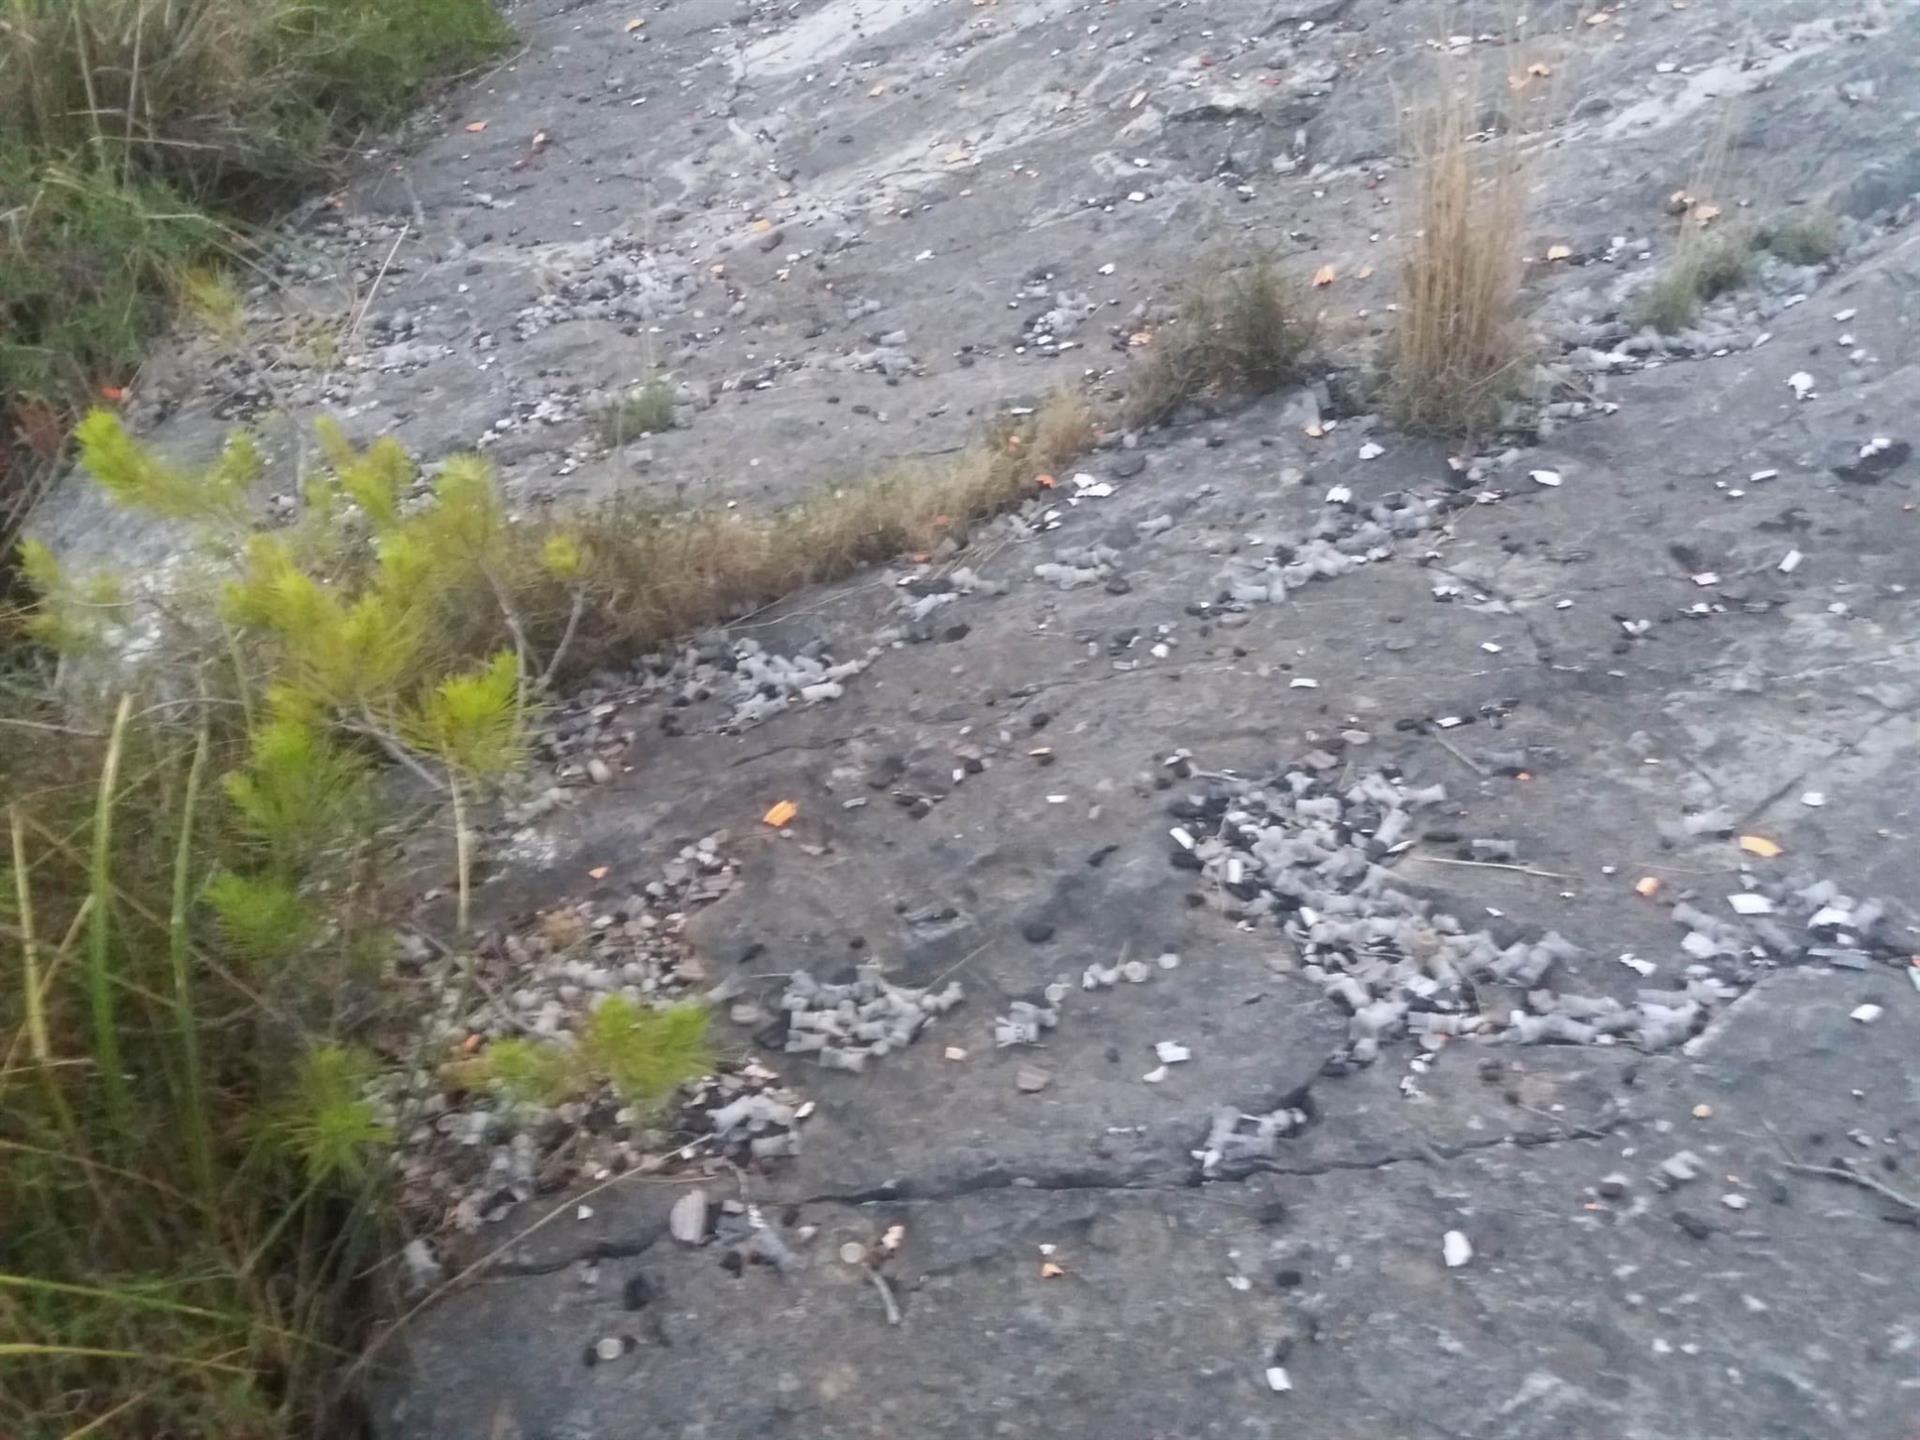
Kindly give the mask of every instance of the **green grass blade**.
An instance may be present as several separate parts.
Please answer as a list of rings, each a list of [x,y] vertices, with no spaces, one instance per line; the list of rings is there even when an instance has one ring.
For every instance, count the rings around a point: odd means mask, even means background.
[[[89,884],[92,908],[89,938],[88,992],[93,1025],[94,1059],[101,1077],[109,1117],[116,1135],[124,1139],[132,1137],[131,1104],[122,1063],[116,1014],[111,954],[112,872],[112,820],[121,757],[133,698],[124,694],[117,710],[102,770],[96,809]]]
[[[194,853],[192,847],[195,813],[210,746],[210,730],[203,722],[186,784],[174,870],[169,935],[174,1005],[179,1033],[183,1115],[179,1120],[185,1135],[195,1185],[210,1213],[216,1201],[212,1139],[205,1097],[205,1080],[199,1048],[198,1023],[193,1004],[189,918]]]
[[[137,1292],[53,1281],[14,1273],[0,1272],[0,1287],[46,1294],[56,1294],[104,1300],[130,1309],[147,1309],[237,1324],[247,1323],[246,1317]]]
[[[252,1378],[255,1372],[249,1367],[188,1356],[104,1348],[22,1342],[0,1342],[0,1358],[41,1356],[50,1357],[116,1359],[134,1362],[170,1365],[223,1372]]]
[[[23,1005],[30,1060],[42,1079],[49,1106],[66,1141],[77,1154],[82,1148],[77,1122],[63,1092],[52,1059],[38,955],[38,945],[23,822],[17,807],[9,806],[9,822],[23,965]]]

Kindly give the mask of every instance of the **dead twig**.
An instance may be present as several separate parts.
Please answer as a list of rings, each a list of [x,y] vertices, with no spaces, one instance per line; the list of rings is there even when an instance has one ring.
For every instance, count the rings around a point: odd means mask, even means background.
[[[1430,732],[1427,738],[1431,739],[1448,753],[1482,779],[1488,777],[1490,771],[1439,734]]]
[[[1920,1201],[1902,1194],[1870,1176],[1839,1166],[1823,1166],[1807,1164],[1789,1159],[1784,1164],[1789,1171],[1839,1180],[1873,1192],[1915,1214],[1920,1214]]]
[[[866,1271],[882,1299],[888,1323],[896,1326],[901,1323],[902,1317],[889,1282],[876,1270],[870,1268]]]
[[[509,1251],[563,1215],[573,1211],[581,1204],[616,1185],[636,1182],[667,1185],[696,1183],[701,1177],[696,1175],[672,1176],[646,1175],[636,1170],[616,1175],[562,1201],[537,1220],[528,1225],[429,1291],[375,1336],[341,1378],[341,1390],[343,1394],[379,1351],[415,1317],[463,1284],[479,1275]]]
[[[1907,1196],[1872,1177],[1842,1166],[1821,1166],[1799,1162],[1778,1131],[1770,1122],[1763,1120],[1763,1124],[1782,1154],[1785,1166],[1790,1171],[1833,1179],[1869,1190],[1915,1214],[1920,1214],[1920,1201]]]
[[[341,354],[343,358],[351,351],[356,336],[374,301],[398,250],[412,231],[412,222],[405,222],[395,239],[372,282],[364,302],[360,305],[341,346]]]
[[[1572,1122],[1563,1117],[1527,1104],[1515,1102],[1515,1108],[1536,1116],[1560,1127],[1568,1137],[1603,1139],[1609,1138],[1608,1132]]]
[[[1572,877],[1556,872],[1550,872],[1519,864],[1456,859],[1415,852],[1410,852],[1405,858],[1430,863],[1468,868],[1478,868],[1512,872],[1539,878],[1567,881]]]

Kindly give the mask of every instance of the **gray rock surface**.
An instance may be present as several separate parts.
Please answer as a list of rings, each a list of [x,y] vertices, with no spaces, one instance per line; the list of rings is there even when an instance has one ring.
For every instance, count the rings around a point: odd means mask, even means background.
[[[1920,1200],[1915,760],[1920,734],[1920,526],[1909,463],[1843,479],[1833,456],[1915,439],[1920,239],[1911,225],[1919,13],[1904,3],[1535,5],[1542,83],[1530,255],[1572,249],[1529,281],[1553,386],[1531,431],[1463,476],[1441,449],[1344,416],[1337,385],[1210,415],[1087,458],[1092,493],[1002,522],[964,556],[802,596],[750,622],[755,655],[863,657],[826,703],[682,705],[642,675],[624,760],[528,822],[482,895],[498,915],[593,893],[603,864],[632,873],[719,829],[736,836],[737,883],[688,925],[703,971],[759,1023],[801,970],[837,986],[868,961],[903,990],[964,989],[961,1004],[860,1072],[824,1069],[757,1022],[726,1034],[818,1103],[796,1155],[616,1181],[413,1319],[383,1353],[374,1427],[386,1440],[670,1436],[1432,1437],[1909,1437],[1920,1396],[1917,1215],[1834,1166]],[[346,284],[366,312],[332,372],[283,356],[275,379],[296,414],[329,405],[436,458],[484,437],[520,506],[616,492],[766,503],[887,459],[953,447],[983,414],[1122,363],[1127,336],[1208,248],[1257,238],[1343,277],[1317,294],[1358,359],[1386,318],[1409,175],[1392,96],[1433,66],[1509,68],[1494,4],[1168,5],[819,0],[791,7],[690,0],[650,9],[542,0],[519,9],[526,53],[456,97],[421,149],[377,166],[288,245],[318,277],[261,302],[264,327]],[[1503,1025],[1422,1043],[1397,1015],[1357,1065],[1350,1013],[1229,875],[1176,862],[1179,804],[1225,773],[1264,783],[1304,765],[1344,785],[1381,770],[1444,793],[1375,858],[1413,903],[1509,945],[1565,937],[1547,985],[1585,1015],[1724,980],[1677,1045],[1510,1043],[1530,1013],[1532,980],[1475,982],[1473,1005]],[[1636,333],[1623,317],[1673,245],[1666,202],[1725,128],[1729,219],[1829,201],[1847,218],[1831,265],[1761,268],[1677,340]],[[155,435],[179,454],[212,446],[238,402],[191,343],[141,391]],[[644,469],[590,440],[589,411],[659,364],[679,386],[683,424],[648,441]],[[1819,883],[1885,914],[1770,934],[1726,903],[1749,882],[1770,894]],[[170,538],[109,520],[72,487],[43,524],[75,553],[164,554]],[[667,1244],[670,1206],[694,1182],[728,1211],[711,1245]],[[995,1021],[1045,1010],[1032,1042],[995,1046]],[[540,1199],[499,1220],[495,1245],[556,1203]],[[783,798],[800,816],[776,835],[758,817]]]

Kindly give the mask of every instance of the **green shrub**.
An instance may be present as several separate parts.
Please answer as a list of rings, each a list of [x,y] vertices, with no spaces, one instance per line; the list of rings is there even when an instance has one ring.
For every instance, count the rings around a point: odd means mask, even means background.
[[[484,461],[459,457],[426,481],[396,443],[356,447],[331,426],[320,434],[324,461],[292,522],[268,530],[252,517],[247,490],[261,459],[244,435],[206,467],[169,465],[102,412],[78,427],[86,467],[117,503],[163,513],[202,535],[206,564],[181,568],[145,669],[123,654],[117,681],[143,694],[101,698],[102,727],[76,719],[77,689],[0,730],[9,841],[0,899],[21,963],[0,977],[0,1033],[13,1036],[0,1087],[0,1434],[47,1440],[79,1433],[267,1439],[328,1431],[339,1365],[384,1301],[394,1204],[385,1148],[421,1118],[372,1102],[382,1065],[414,1071],[441,1056],[371,1055],[364,1042],[407,1032],[378,971],[412,896],[389,880],[418,817],[377,785],[376,758],[388,756],[444,792],[455,816],[462,930],[466,928],[475,795],[520,762],[531,717],[550,680],[574,661],[628,653],[867,560],[935,543],[1024,495],[1092,441],[1091,415],[1065,398],[998,428],[950,463],[843,488],[778,514],[604,512],[511,525]],[[614,995],[581,1020],[572,1042],[502,1038],[454,1070],[471,1083],[550,1102],[608,1085],[629,1105],[653,1107],[713,1063],[702,1006],[657,1009]],[[41,599],[29,622],[43,645],[112,649],[139,600],[110,576],[71,575],[39,548],[28,570]],[[473,984],[458,938],[436,986]]]
[[[1672,261],[1643,296],[1636,312],[1638,321],[1670,335],[1693,324],[1701,305],[1744,285],[1751,269],[1751,246],[1745,235],[1732,231],[1717,233],[1709,237],[1695,227],[1684,231]]]
[[[490,0],[0,0],[0,128],[43,157],[85,156],[99,173],[123,180],[136,176],[167,182],[180,193],[202,199],[315,179],[327,172],[366,128],[390,124],[405,114],[428,84],[500,50],[511,36]]]
[[[500,51],[511,37],[491,0],[0,0],[0,331],[0,420],[29,396],[74,405],[127,380],[194,273],[232,248],[249,217],[270,212],[293,190],[331,177],[366,131],[400,120],[431,83]]]
[[[580,1096],[604,1082],[628,1105],[655,1107],[682,1084],[710,1071],[714,1060],[708,1037],[710,1013],[704,1005],[690,1003],[655,1009],[612,994],[598,1004],[572,1041],[508,1037],[495,1040],[482,1056],[448,1066],[450,1077],[462,1085],[495,1089],[520,1100],[550,1104]]]
[[[600,413],[596,422],[596,432],[602,444],[611,449],[616,449],[640,437],[665,432],[673,427],[675,421],[673,389],[665,381],[654,381],[613,403]]]
[[[1757,241],[1761,247],[1789,264],[1808,266],[1821,264],[1831,258],[1839,244],[1839,227],[1836,218],[1829,212],[1822,210],[1808,210],[1794,213],[1770,224],[1761,231]]]
[[[124,183],[94,171],[44,163],[15,139],[0,140],[0,355],[0,408],[12,397],[32,395],[86,395],[103,385],[120,385],[133,373],[153,336],[167,323],[177,280],[216,251],[219,233],[212,223],[157,182]]]

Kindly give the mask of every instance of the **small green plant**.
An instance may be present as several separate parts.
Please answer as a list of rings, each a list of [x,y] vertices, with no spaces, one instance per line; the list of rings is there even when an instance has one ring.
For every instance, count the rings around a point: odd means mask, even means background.
[[[1671,263],[1642,297],[1637,313],[1640,322],[1670,335],[1693,324],[1702,305],[1745,284],[1751,265],[1751,247],[1745,236],[1731,230],[1707,234],[1689,219]]]
[[[370,1158],[382,1152],[392,1139],[390,1127],[380,1120],[366,1093],[377,1069],[371,1055],[340,1044],[314,1046],[299,1058],[290,1090],[276,1112],[272,1122],[280,1140],[304,1163],[310,1184],[321,1184],[336,1177],[366,1178]]]
[[[237,349],[244,340],[246,329],[245,299],[230,277],[211,266],[201,266],[188,271],[181,279],[179,300],[187,315],[228,349]]]
[[[672,428],[675,422],[674,395],[671,385],[664,381],[653,381],[616,401],[601,411],[596,421],[596,432],[601,443],[609,449],[616,449],[640,437],[662,433]]]
[[[1832,257],[1839,245],[1839,223],[1828,210],[1810,209],[1792,213],[1771,223],[1760,231],[1756,241],[1760,247],[1788,264],[1807,266],[1822,264]]]
[[[573,1042],[507,1037],[495,1040],[481,1056],[449,1066],[451,1078],[469,1087],[494,1089],[517,1100],[548,1104],[579,1097],[605,1082],[625,1104],[655,1106],[681,1085],[708,1072],[715,1063],[708,1036],[710,1012],[702,1005],[687,1003],[653,1009],[616,994],[604,998],[586,1019]]]
[[[1267,257],[1258,257],[1213,274],[1192,286],[1176,319],[1155,336],[1149,356],[1130,376],[1125,409],[1129,423],[1141,427],[1160,423],[1182,405],[1204,396],[1264,395],[1298,380],[1317,337],[1317,325],[1305,310],[1297,290]]]
[[[171,465],[103,414],[79,428],[86,468],[118,503],[164,513],[201,537],[200,565],[182,565],[162,611],[106,575],[71,575],[40,549],[26,567],[40,597],[26,621],[41,643],[62,650],[106,646],[136,613],[147,667],[122,654],[118,678],[151,694],[102,697],[105,733],[72,724],[76,688],[0,730],[11,846],[0,905],[22,960],[0,984],[0,1023],[15,1036],[0,1074],[0,1226],[0,1433],[44,1440],[84,1433],[272,1437],[327,1432],[340,1348],[353,1345],[383,1279],[392,1169],[379,1156],[417,1117],[374,1102],[377,1064],[358,1044],[392,1007],[380,981],[389,927],[413,896],[388,893],[398,847],[415,823],[377,773],[382,756],[408,768],[454,811],[464,926],[479,796],[515,765],[545,686],[572,666],[628,655],[871,560],[930,548],[1024,497],[1094,441],[1094,418],[1079,400],[1061,396],[992,430],[954,459],[834,489],[781,512],[604,510],[512,524],[483,461],[460,457],[426,477],[398,445],[321,431],[321,466],[290,523],[263,527],[248,494],[262,458],[242,435],[210,466]],[[705,1009],[612,997],[581,1020],[572,1041],[500,1038],[472,1062],[471,1083],[550,1101],[608,1086],[631,1106],[655,1106],[712,1064]]]

